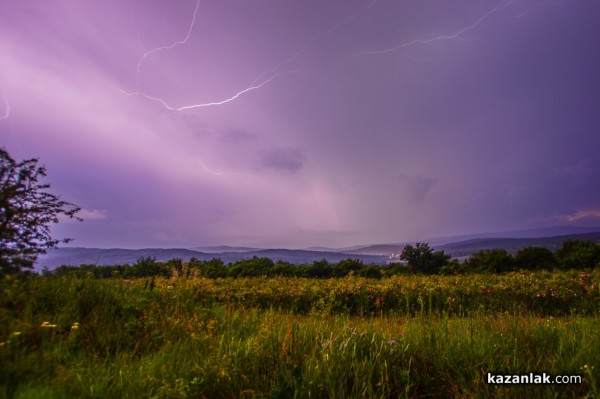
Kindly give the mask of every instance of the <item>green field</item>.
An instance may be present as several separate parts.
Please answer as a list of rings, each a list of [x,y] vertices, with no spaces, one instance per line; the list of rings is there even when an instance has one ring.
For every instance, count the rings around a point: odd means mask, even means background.
[[[0,309],[0,397],[25,398],[97,397],[102,398],[283,398],[492,397],[599,397],[600,343],[600,270],[516,272],[499,275],[395,276],[378,280],[350,276],[339,279],[276,278],[240,278],[236,279],[172,278],[107,279],[64,277],[3,278],[0,284],[3,293]],[[487,371],[498,373],[543,373],[582,376],[582,383],[555,385],[489,385],[486,380]]]

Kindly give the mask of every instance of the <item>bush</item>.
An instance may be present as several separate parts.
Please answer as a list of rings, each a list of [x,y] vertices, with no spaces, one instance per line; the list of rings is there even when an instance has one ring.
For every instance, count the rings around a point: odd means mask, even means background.
[[[584,240],[566,240],[556,252],[556,256],[558,260],[560,267],[564,269],[594,267],[600,266],[600,246],[592,241]]]
[[[360,270],[358,274],[359,276],[369,278],[381,279],[383,275],[382,274],[381,267],[380,267],[376,265],[369,265]]]
[[[518,251],[515,257],[515,266],[518,268],[530,270],[545,269],[551,270],[557,266],[557,261],[553,252],[546,248],[542,247],[527,247]]]
[[[209,261],[202,262],[198,262],[197,266],[198,274],[199,276],[211,278],[224,278],[227,274],[227,269],[223,261],[219,258],[214,258]]]
[[[170,277],[172,276],[172,272],[168,266],[162,263],[157,262],[155,258],[149,257],[144,258],[140,258],[134,265],[124,271],[124,277],[144,277],[155,276]]]
[[[333,276],[333,268],[326,259],[323,259],[319,261],[314,261],[312,265],[307,269],[306,273],[307,277],[318,278],[329,278]]]
[[[471,271],[487,273],[499,273],[512,271],[514,268],[514,259],[505,249],[487,249],[485,250],[481,250],[471,255],[466,263],[467,270]]]
[[[274,263],[271,259],[264,257],[259,258],[255,256],[251,259],[244,259],[231,264],[228,268],[227,275],[233,277],[252,277],[268,275],[270,274],[271,270],[274,266]]]
[[[337,263],[333,268],[333,273],[334,277],[344,277],[357,272],[364,268],[364,264],[360,260],[356,259],[346,259]]]

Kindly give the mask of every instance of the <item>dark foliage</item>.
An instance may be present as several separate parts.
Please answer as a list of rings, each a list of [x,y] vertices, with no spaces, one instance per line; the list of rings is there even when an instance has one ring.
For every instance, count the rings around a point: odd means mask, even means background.
[[[60,243],[67,243],[70,239],[56,240],[51,237],[50,230],[51,224],[58,223],[60,214],[80,220],[74,215],[81,209],[73,204],[62,200],[57,196],[46,191],[51,187],[47,184],[41,184],[37,181],[46,176],[46,168],[38,165],[38,159],[30,159],[17,162],[10,156],[6,150],[0,148],[0,274],[18,274],[32,268],[39,254],[45,253],[47,249],[55,247]]]
[[[366,264],[356,259],[346,259],[336,263],[330,263],[324,259],[308,265],[297,265],[282,261],[275,262],[267,257],[255,257],[226,264],[218,257],[205,262],[192,257],[187,263],[178,258],[165,262],[158,262],[153,258],[141,258],[133,265],[98,266],[94,265],[70,266],[62,266],[53,270],[44,270],[44,275],[106,278],[111,277],[167,277],[178,276],[183,277],[200,276],[214,279],[228,277],[297,277],[327,279],[332,278],[340,278],[351,275],[376,279],[388,276],[403,274],[454,274],[477,273],[504,273],[519,269],[551,269],[558,265],[564,268],[575,268],[596,267],[600,265],[600,246],[592,242],[580,241],[575,240],[564,244],[555,254],[545,248],[531,247],[523,249],[514,257],[503,249],[489,249],[476,252],[469,259],[462,263],[455,259],[451,259],[441,251],[435,252],[426,244],[407,245],[402,255],[407,264],[397,263],[386,266]]]
[[[443,251],[438,251],[434,252],[427,243],[416,243],[414,246],[410,245],[405,246],[400,257],[406,262],[409,270],[414,273],[433,274],[438,273],[442,267],[448,263],[451,256],[445,255]]]
[[[600,246],[592,241],[584,240],[566,240],[556,252],[556,256],[560,267],[566,269],[577,269],[589,267],[596,267],[600,265]]]
[[[514,268],[514,258],[504,249],[488,249],[484,250],[481,250],[471,255],[466,263],[467,267],[467,270],[482,273],[499,273],[512,271]]]
[[[546,269],[551,270],[557,266],[557,261],[553,252],[546,248],[542,247],[527,247],[518,251],[515,257],[515,266],[518,268],[527,270]]]

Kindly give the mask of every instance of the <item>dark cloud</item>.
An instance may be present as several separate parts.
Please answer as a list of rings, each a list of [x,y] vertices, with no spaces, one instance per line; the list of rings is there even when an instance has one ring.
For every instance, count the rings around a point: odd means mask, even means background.
[[[230,143],[241,143],[256,140],[256,135],[243,128],[230,128],[223,131],[221,135],[221,139],[225,142]]]
[[[306,160],[305,152],[301,148],[286,147],[284,148],[274,148],[263,152],[259,161],[260,166],[269,169],[293,173],[299,172],[303,167]]]
[[[37,157],[48,166],[49,181],[58,192],[88,211],[91,222],[65,225],[60,231],[83,245],[153,245],[161,238],[177,238],[178,243],[270,246],[351,245],[363,242],[391,242],[435,235],[530,228],[543,224],[596,224],[600,202],[600,111],[600,51],[600,3],[596,0],[383,1],[359,0],[303,1],[255,0],[251,1],[133,0],[122,2],[55,0],[48,2],[0,1],[0,144],[18,159]],[[357,232],[351,237],[335,232]]]

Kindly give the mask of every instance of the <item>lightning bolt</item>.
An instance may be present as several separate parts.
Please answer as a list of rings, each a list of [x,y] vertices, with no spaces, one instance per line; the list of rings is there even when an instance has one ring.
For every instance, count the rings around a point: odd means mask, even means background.
[[[326,31],[318,33],[313,36],[296,52],[282,61],[270,70],[264,72],[256,78],[253,84],[260,80],[264,76],[279,71],[283,66],[292,62],[306,52],[317,39],[328,36],[337,30],[345,24],[355,19],[364,12],[372,7],[379,0],[374,0],[353,14],[340,21]]]
[[[140,89],[140,75],[143,64],[148,57],[153,54],[162,51],[166,50],[170,50],[178,46],[186,44],[190,38],[192,32],[195,24],[198,10],[200,4],[200,0],[197,0],[196,6],[194,11],[192,20],[188,30],[187,34],[183,40],[177,41],[168,46],[162,46],[148,51],[144,53],[138,62],[136,70],[136,85],[137,91],[141,90]]]
[[[0,115],[0,121],[3,120],[8,119],[10,116],[10,106],[7,95],[6,93],[3,93],[4,107],[4,113],[1,117]]]
[[[540,7],[545,6],[551,3],[556,4],[558,3],[555,1],[549,0],[551,1],[545,1],[537,4],[533,7],[519,14],[514,16],[513,18],[520,18],[528,14],[536,9]]]
[[[308,70],[308,67],[296,70],[279,72],[273,75],[269,78],[257,84],[256,80],[248,87],[240,91],[229,97],[222,100],[206,103],[202,103],[176,107],[169,104],[164,100],[158,97],[151,96],[147,94],[138,91],[130,93],[123,91],[122,92],[129,96],[134,95],[138,95],[150,100],[158,102],[164,106],[167,110],[174,111],[181,111],[199,108],[203,108],[221,105],[231,102],[235,100],[246,93],[259,89],[273,80],[282,75],[286,75],[303,71]]]
[[[465,33],[475,28],[491,15],[511,5],[516,0],[510,0],[504,4],[500,4],[491,10],[487,12],[471,24],[451,34],[447,34],[435,36],[428,38],[421,38],[402,43],[390,48],[378,50],[364,51],[354,54],[355,56],[372,55],[391,53],[409,47],[420,44],[427,44],[438,41],[458,39]]]
[[[280,70],[286,65],[294,61],[307,51],[316,40],[331,34],[345,24],[354,19],[373,6],[379,0],[374,0],[353,14],[340,21],[326,31],[318,33],[310,38],[301,48],[289,57],[283,60],[272,68],[262,73],[247,87],[222,100],[188,105],[177,107],[169,104],[163,99],[159,97],[149,95],[141,91],[140,84],[140,73],[144,62],[148,56],[159,51],[169,50],[179,45],[184,45],[189,39],[195,23],[197,12],[199,8],[199,0],[198,0],[191,24],[187,34],[185,38],[168,46],[164,46],[147,51],[140,59],[137,66],[137,76],[136,74],[137,87],[136,91],[132,92],[120,91],[129,96],[136,95],[159,103],[168,110],[173,111],[179,111],[223,105],[233,101],[245,94],[261,88],[282,75],[292,74],[308,70],[310,68],[303,68],[291,70]]]

